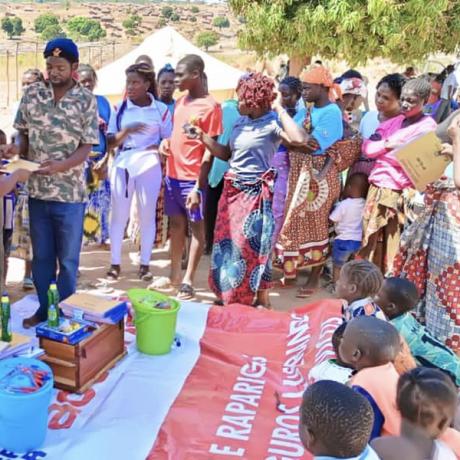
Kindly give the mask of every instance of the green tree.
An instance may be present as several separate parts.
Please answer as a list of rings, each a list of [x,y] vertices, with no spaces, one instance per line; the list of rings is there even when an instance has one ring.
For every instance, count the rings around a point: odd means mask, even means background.
[[[102,28],[101,24],[98,20],[82,17],[77,16],[70,19],[67,23],[67,28],[69,32],[70,37],[76,40],[81,40],[96,41],[101,39],[106,36],[106,30]]]
[[[168,19],[173,15],[174,11],[174,9],[170,6],[164,6],[161,10],[161,12],[162,16]]]
[[[55,25],[59,25],[59,18],[55,15],[51,13],[46,13],[39,16],[35,19],[34,24],[35,32],[39,33],[40,35],[48,26]]]
[[[23,26],[22,19],[17,17],[4,17],[1,22],[1,26],[2,30],[6,33],[9,39],[11,39],[15,36],[20,36],[25,30]]]
[[[230,27],[230,23],[228,18],[222,16],[218,16],[213,19],[213,24],[214,26],[220,28],[218,29],[226,28]]]
[[[176,22],[180,21],[180,16],[175,12],[170,16],[170,20]]]
[[[366,62],[368,58],[381,57],[388,58],[401,64],[426,58],[428,54],[435,52],[453,53],[460,40],[460,2],[453,0],[412,0],[408,1],[382,0],[276,0],[229,0],[229,5],[235,14],[244,17],[245,27],[239,35],[239,43],[242,48],[254,50],[260,55],[276,55],[286,53],[291,56],[291,64],[304,62],[309,56],[318,55],[327,58],[344,58],[352,65]]]
[[[52,24],[48,26],[41,32],[40,36],[43,41],[48,41],[55,38],[62,37],[66,37],[66,35],[62,28],[59,24]]]
[[[164,27],[167,25],[167,22],[165,18],[160,18],[157,23],[157,27],[159,28],[163,28]]]
[[[209,47],[213,46],[217,44],[219,40],[219,36],[216,32],[210,31],[200,32],[196,37],[196,44],[200,47],[204,47],[207,52],[209,48]]]
[[[197,22],[197,18],[194,16],[193,16],[189,18],[189,21],[195,23]]]
[[[200,10],[199,9],[197,6],[193,6],[191,7],[191,11],[194,15],[195,14],[199,13]]]
[[[2,30],[6,33],[9,39],[12,39],[14,35],[14,25],[11,18],[9,17],[4,17],[1,22],[1,26]]]
[[[137,28],[141,25],[142,21],[142,17],[138,15],[131,15],[131,16],[122,22],[122,26],[124,27],[127,34],[132,36],[136,34]]]
[[[23,23],[21,18],[17,17],[13,17],[15,18],[12,18],[13,28],[13,35],[19,37],[24,31],[25,33],[25,28],[23,27]]]

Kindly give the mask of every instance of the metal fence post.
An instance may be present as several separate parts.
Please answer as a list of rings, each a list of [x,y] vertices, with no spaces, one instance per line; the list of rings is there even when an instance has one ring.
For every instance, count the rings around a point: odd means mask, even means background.
[[[6,69],[7,89],[7,104],[8,108],[10,104],[10,81],[9,62],[9,57],[10,53],[8,49],[6,52]]]

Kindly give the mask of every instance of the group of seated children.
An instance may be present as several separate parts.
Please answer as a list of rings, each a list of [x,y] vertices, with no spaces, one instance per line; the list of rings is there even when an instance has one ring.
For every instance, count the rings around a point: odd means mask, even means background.
[[[353,389],[341,383],[330,380],[323,380],[310,385],[304,394],[300,412],[299,436],[304,446],[313,455],[315,460],[332,460],[336,459],[361,460],[456,460],[457,456],[448,444],[448,432],[459,433],[450,428],[455,416],[457,404],[457,389],[447,375],[437,369],[415,368],[399,378],[395,392],[394,411],[398,412],[399,424],[397,433],[372,439],[372,433],[375,427],[375,409],[369,399]],[[386,381],[380,385],[387,387]],[[370,319],[377,322],[382,320]],[[446,439],[445,443],[440,438]]]
[[[378,268],[368,261],[356,260],[343,265],[336,285],[338,296],[344,299],[343,322],[333,334],[332,341],[335,357],[315,366],[308,376],[312,383],[305,393],[301,413],[301,438],[305,446],[318,459],[339,459],[426,460],[447,460],[460,458],[460,432],[451,427],[457,408],[457,388],[460,384],[460,358],[425,330],[411,313],[420,299],[415,285],[404,278],[383,278]]]

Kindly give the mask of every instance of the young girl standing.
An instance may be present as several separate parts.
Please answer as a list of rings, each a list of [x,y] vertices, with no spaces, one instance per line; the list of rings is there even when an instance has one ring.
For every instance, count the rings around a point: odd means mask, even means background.
[[[171,115],[166,105],[156,100],[152,94],[156,94],[155,87],[155,73],[143,64],[135,64],[126,69],[126,78],[127,98],[111,116],[108,131],[109,148],[119,147],[111,172],[112,212],[110,230],[112,264],[107,276],[117,279],[120,273],[122,240],[129,217],[132,198],[135,192],[139,209],[141,244],[141,258],[139,272],[139,277],[145,281],[152,280],[152,275],[149,269],[149,264],[156,233],[155,216],[157,202],[162,180],[161,166],[157,151],[161,140],[170,136],[172,127]]]

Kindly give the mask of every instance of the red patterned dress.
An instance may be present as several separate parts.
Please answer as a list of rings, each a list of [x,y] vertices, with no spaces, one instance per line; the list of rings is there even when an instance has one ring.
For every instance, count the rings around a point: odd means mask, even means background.
[[[435,183],[427,189],[425,196],[425,209],[419,217],[407,230],[403,235],[401,240],[400,251],[394,262],[394,275],[406,277],[417,285],[421,298],[416,310],[417,319],[426,324],[428,331],[456,352],[460,354],[460,190],[456,189],[452,180],[442,179]]]
[[[227,172],[224,178],[224,187],[220,201],[214,236],[214,240],[209,279],[209,284],[212,290],[224,304],[239,303],[252,306],[258,291],[270,288],[272,271],[271,257],[272,243],[275,225],[272,209],[273,191],[275,176],[274,170],[269,170],[256,180],[243,180],[231,171]]]

